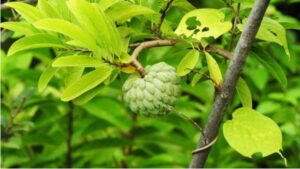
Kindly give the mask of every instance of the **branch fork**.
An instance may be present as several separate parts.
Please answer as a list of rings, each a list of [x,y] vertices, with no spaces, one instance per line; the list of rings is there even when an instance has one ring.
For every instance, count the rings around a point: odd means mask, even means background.
[[[153,40],[139,43],[131,44],[130,43],[129,47],[136,47],[133,52],[131,56],[131,62],[130,60],[129,64],[135,67],[141,76],[142,77],[144,77],[146,75],[146,71],[144,69],[142,65],[137,59],[137,58],[144,49],[149,48],[161,46],[174,46],[175,44],[185,42],[184,40],[178,39],[162,39],[158,40]],[[214,52],[222,56],[226,59],[230,59],[232,55],[233,54],[229,51],[217,47],[212,45],[209,45],[204,49],[209,52]],[[195,44],[198,45],[201,50],[204,50],[203,46],[199,43]]]

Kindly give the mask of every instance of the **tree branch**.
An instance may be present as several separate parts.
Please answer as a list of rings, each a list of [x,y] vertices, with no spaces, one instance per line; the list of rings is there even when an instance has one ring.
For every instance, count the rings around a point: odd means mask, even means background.
[[[230,51],[232,50],[234,38],[235,37],[235,33],[237,26],[237,25],[240,21],[239,19],[240,3],[237,4],[237,9],[235,10],[233,10],[234,16],[233,26],[231,30],[231,35],[229,44],[228,49]],[[232,8],[234,9],[233,6]]]
[[[270,0],[256,0],[254,7],[253,7],[249,17],[245,28],[241,35],[226,74],[222,89],[220,93],[217,93],[213,106],[213,107],[204,130],[204,135],[199,141],[198,148],[205,147],[207,143],[212,141],[217,137],[221,122],[228,104],[230,103],[235,87],[243,66],[246,60],[248,52],[250,49],[253,41],[258,30],[263,17]],[[194,154],[193,153],[193,158],[190,164],[190,168],[197,168],[204,167],[205,162],[208,156],[210,148],[209,148]]]
[[[171,5],[174,0],[169,0],[165,8],[165,10],[164,8],[161,12],[161,16],[157,26],[154,30],[155,31],[154,33],[159,37],[161,36],[161,32],[160,30],[164,20],[166,16],[167,12],[171,6]]]
[[[137,58],[142,51],[147,48],[150,48],[160,46],[172,46],[178,43],[183,42],[184,42],[184,40],[176,39],[163,39],[159,40],[153,40],[139,43],[131,44],[130,43],[129,47],[136,47],[131,55],[132,59],[130,63],[131,65],[135,67],[142,77],[144,77],[146,73],[142,65],[138,62]],[[222,56],[226,59],[230,59],[232,55],[232,53],[221,48],[216,47],[212,45],[208,45],[204,50],[200,43],[197,43],[198,46],[203,50],[214,52]]]
[[[15,110],[15,111],[10,114],[11,118],[6,129],[5,129],[4,133],[9,134],[12,128],[13,128],[14,122],[15,119],[22,110],[26,101],[27,98],[22,96],[21,101],[21,102]]]
[[[143,77],[147,74],[146,73],[142,65],[138,62],[137,58],[139,55],[144,49],[159,46],[170,46],[174,45],[179,41],[177,40],[153,40],[151,41],[143,42],[138,44],[137,46],[134,50],[131,56],[132,58],[131,64],[135,67],[142,77]]]
[[[209,52],[217,53],[218,54],[222,56],[226,59],[231,59],[231,58],[233,54],[229,51],[225,50],[221,48],[215,47],[217,46],[209,45],[208,45],[205,50]]]
[[[67,138],[67,149],[66,164],[66,168],[72,168],[73,161],[72,158],[72,150],[73,152],[72,143],[73,127],[73,118],[74,104],[71,102],[69,102],[69,110],[67,115],[68,117],[67,125],[68,129]]]

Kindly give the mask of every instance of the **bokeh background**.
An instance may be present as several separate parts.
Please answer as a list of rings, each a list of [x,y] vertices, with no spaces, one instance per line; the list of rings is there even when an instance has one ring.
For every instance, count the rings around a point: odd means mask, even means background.
[[[121,88],[128,75],[123,74],[112,84],[101,89],[96,97],[86,104],[78,106],[63,102],[59,98],[63,81],[59,73],[54,77],[45,91],[40,94],[37,90],[37,83],[41,73],[54,56],[53,52],[49,49],[39,49],[22,52],[10,57],[5,56],[12,43],[22,36],[8,30],[1,29],[1,167],[87,167],[187,167],[191,159],[191,153],[197,144],[200,134],[194,126],[187,120],[175,114],[158,118],[150,118],[138,116],[128,110],[121,100]],[[300,167],[300,33],[296,30],[287,30],[287,38],[291,57],[290,61],[282,48],[275,44],[268,45],[265,50],[269,51],[282,67],[288,79],[288,88],[283,90],[273,76],[253,58],[249,57],[243,71],[242,77],[246,80],[252,92],[255,109],[274,120],[281,128],[283,135],[283,154],[288,162],[288,167]],[[178,100],[177,110],[204,126],[212,105],[214,89],[210,81],[204,79],[194,87],[190,86],[191,77],[186,77],[182,83],[182,95]],[[277,153],[264,158],[246,158],[240,155],[229,146],[220,131],[219,139],[213,147],[206,164],[207,167],[284,167],[284,162]],[[272,0],[267,12],[268,15],[279,20],[299,24],[300,14],[300,0]],[[144,65],[165,61],[172,65],[176,66],[188,50],[179,50],[174,47],[161,47],[150,49],[143,52],[141,58]],[[196,1],[188,0],[198,8],[208,7],[213,8],[226,8],[225,4],[220,0],[202,0]],[[174,5],[168,13],[167,19],[176,26],[186,11],[182,8]],[[21,20],[19,16],[9,8],[1,5],[1,22]],[[224,121],[231,118],[232,111],[242,105],[236,95],[227,111]],[[144,17],[138,17],[132,20],[133,29],[142,30],[146,25],[137,24]],[[159,2],[143,0],[145,4],[159,11]],[[36,0],[26,2],[36,4]],[[221,46],[226,46],[220,38]],[[68,145],[70,138],[72,144]]]

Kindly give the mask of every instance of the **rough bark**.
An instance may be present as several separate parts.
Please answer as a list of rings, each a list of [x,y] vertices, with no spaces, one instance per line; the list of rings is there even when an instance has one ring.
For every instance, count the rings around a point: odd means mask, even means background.
[[[267,7],[269,3],[269,0],[256,0],[248,19],[245,29],[242,33],[235,50],[228,69],[224,81],[223,86],[220,92],[216,95],[212,110],[209,116],[208,121],[205,127],[204,131],[204,135],[199,141],[198,148],[203,147],[217,137],[221,122],[223,118],[225,110],[230,102],[235,89],[236,84],[242,69],[247,57],[247,55],[250,49],[256,34],[260,26],[263,17]],[[190,168],[203,168],[208,155],[210,148],[208,148],[193,155],[192,160],[190,164]]]

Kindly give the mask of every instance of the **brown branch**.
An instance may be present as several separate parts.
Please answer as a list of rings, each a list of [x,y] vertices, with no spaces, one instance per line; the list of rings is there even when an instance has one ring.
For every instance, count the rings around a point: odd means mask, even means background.
[[[146,72],[143,67],[140,63],[141,62],[138,62],[137,58],[142,51],[147,48],[150,48],[158,46],[170,46],[174,45],[179,41],[175,40],[153,40],[151,41],[143,42],[139,44],[138,45],[134,50],[131,56],[132,58],[131,62],[130,62],[137,70],[140,74],[142,78],[143,77],[146,75]]]
[[[163,40],[154,40],[145,42],[130,44],[129,47],[136,47],[146,43],[157,44],[146,48],[149,48],[159,46],[172,46],[178,43],[184,42],[184,40],[174,39],[165,39]],[[231,52],[215,46],[213,45],[208,45],[205,49],[205,51],[216,53],[222,56],[226,59],[230,59],[232,57],[232,53]],[[199,43],[195,44],[199,46],[202,51],[203,49],[201,43]]]
[[[154,33],[159,37],[161,36],[161,32],[160,30],[164,20],[166,16],[167,12],[171,6],[171,5],[174,0],[169,0],[166,6],[161,12],[161,16],[157,26],[154,30]]]
[[[139,43],[131,44],[130,43],[129,47],[136,47],[131,55],[132,59],[130,63],[131,65],[135,67],[141,76],[142,77],[143,77],[147,74],[146,73],[142,65],[138,62],[137,58],[142,51],[147,48],[150,48],[160,46],[172,46],[176,44],[181,42],[185,42],[184,40],[176,39],[163,39],[159,40],[153,40]],[[205,49],[207,51],[214,52],[222,56],[226,59],[230,59],[232,55],[232,53],[221,48],[216,47],[212,45],[208,45]],[[195,44],[197,45],[203,50],[204,50],[201,44],[199,43]]]
[[[72,143],[73,127],[73,118],[74,104],[71,102],[69,102],[69,110],[67,116],[68,116],[67,123],[68,130],[67,135],[67,141],[66,139],[67,149],[66,164],[66,168],[72,168],[73,163],[72,156],[73,149],[72,147]]]
[[[235,87],[243,66],[246,60],[249,51],[254,40],[256,34],[259,28],[263,17],[270,0],[256,0],[256,1],[252,9],[245,28],[241,35],[227,71],[221,92],[217,94],[210,114],[206,125],[204,131],[204,136],[199,140],[198,147],[199,148],[207,146],[207,141],[211,142],[218,134],[219,128],[224,115],[225,111],[231,100]],[[199,168],[204,167],[205,162],[208,156],[210,148],[208,148],[198,153],[194,154],[192,160],[190,164],[190,168]]]
[[[209,52],[217,53],[218,54],[222,56],[226,59],[231,59],[232,55],[233,55],[232,52],[225,50],[221,48],[215,47],[217,46],[209,45],[208,45],[205,50]]]

